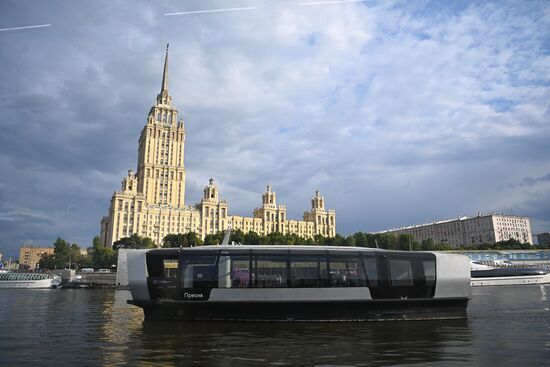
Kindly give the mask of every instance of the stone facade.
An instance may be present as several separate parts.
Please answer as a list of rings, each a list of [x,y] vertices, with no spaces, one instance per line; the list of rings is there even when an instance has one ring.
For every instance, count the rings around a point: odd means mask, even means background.
[[[168,92],[168,50],[167,48],[160,92],[157,96],[155,105],[149,111],[146,124],[142,130],[139,140],[137,172],[129,170],[127,176],[123,178],[121,190],[116,191],[112,196],[108,215],[101,219],[101,238],[105,246],[111,247],[116,240],[136,234],[150,238],[159,246],[166,234],[196,232],[201,238],[227,229],[240,230],[246,233],[252,231],[262,235],[274,232],[287,233],[294,233],[304,237],[312,237],[318,234],[331,237],[336,236],[336,219],[334,210],[325,210],[325,199],[317,191],[311,202],[312,207],[310,212],[304,213],[303,220],[288,220],[286,216],[286,206],[277,204],[275,194],[270,185],[262,196],[262,205],[253,211],[253,217],[230,216],[227,202],[219,197],[218,189],[213,180],[204,188],[203,197],[198,205],[191,206],[185,205],[185,187],[186,173],[184,163],[184,150],[186,133],[183,120],[178,118],[178,111],[172,104],[171,97]]]
[[[41,258],[45,254],[50,255],[54,253],[54,247],[37,247],[29,245],[24,245],[20,248],[19,259],[19,267],[24,266],[30,269],[36,269]]]
[[[545,232],[537,235],[538,243],[540,245],[550,245],[550,232]]]
[[[483,243],[490,244],[511,239],[515,239],[522,243],[533,243],[529,218],[511,215],[493,213],[491,214],[479,215],[475,217],[462,217],[457,219],[412,226],[384,231],[380,233],[403,234],[412,234],[417,241],[421,241],[431,239],[436,243],[441,243],[456,247],[463,245],[478,245]]]

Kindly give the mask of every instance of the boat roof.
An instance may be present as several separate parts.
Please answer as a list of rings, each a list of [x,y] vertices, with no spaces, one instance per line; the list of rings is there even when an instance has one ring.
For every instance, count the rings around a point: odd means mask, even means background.
[[[355,251],[359,250],[364,251],[387,251],[389,250],[375,248],[363,247],[353,247],[331,246],[307,245],[297,245],[299,246],[291,245],[208,245],[206,246],[193,247],[192,249],[224,249],[222,250],[231,249],[266,249],[287,250],[291,249],[302,250],[326,250],[349,251]]]
[[[206,246],[186,247],[160,248],[147,250],[159,250],[163,251],[172,250],[199,251],[203,251],[236,250],[281,250],[288,251],[286,250],[311,251],[325,251],[329,250],[334,251],[351,252],[364,251],[368,252],[381,251],[391,251],[389,250],[375,248],[353,247],[327,246],[308,246],[280,245],[204,245]]]
[[[305,246],[283,245],[205,245],[207,246],[165,248],[149,249],[145,250],[146,252],[161,253],[171,253],[183,251],[188,252],[212,252],[217,251],[235,253],[251,252],[260,253],[287,253],[290,251],[294,253],[326,253],[327,251],[341,253],[353,253],[357,254],[358,252],[367,253],[383,252],[388,253],[415,254],[426,254],[431,252],[416,251],[412,252],[400,250],[389,250],[376,248],[360,247],[321,246]]]

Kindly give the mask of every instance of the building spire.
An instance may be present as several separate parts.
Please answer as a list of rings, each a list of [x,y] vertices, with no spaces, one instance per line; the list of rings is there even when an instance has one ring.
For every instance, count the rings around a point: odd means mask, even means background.
[[[164,65],[164,69],[163,73],[161,89],[161,93],[165,91],[167,92],[168,90],[168,55],[169,43],[167,43],[166,50],[165,60]]]

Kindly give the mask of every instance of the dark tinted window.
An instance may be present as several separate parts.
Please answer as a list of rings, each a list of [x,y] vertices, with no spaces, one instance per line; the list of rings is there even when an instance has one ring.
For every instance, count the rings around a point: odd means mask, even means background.
[[[363,259],[364,261],[365,269],[369,288],[370,287],[376,287],[380,286],[380,280],[378,270],[377,259],[373,257],[368,257]]]
[[[435,286],[436,278],[435,259],[425,260],[427,259],[423,260],[423,264],[426,282],[427,287],[433,287]]]
[[[146,260],[148,273],[148,277],[147,281],[150,293],[152,299],[172,299],[178,297],[178,256],[174,255],[150,254],[146,254]]]
[[[326,257],[322,256],[292,255],[290,259],[290,269],[291,287],[298,288],[311,288],[324,287],[328,286],[329,282]]]
[[[152,254],[147,254],[146,260],[147,264],[147,268],[149,277],[177,278],[177,274],[179,262],[178,256],[165,256]]]
[[[257,255],[253,257],[251,279],[252,287],[263,288],[276,288],[287,287],[287,257],[279,255]]]
[[[333,256],[329,256],[330,284],[333,287],[353,287],[366,286],[366,280],[362,264],[360,258],[356,257]]]
[[[231,288],[244,288],[249,287],[250,277],[250,268],[249,270],[250,262],[250,256],[231,256],[230,259],[231,267],[230,265],[230,269]]]
[[[413,274],[411,260],[407,259],[389,259],[389,265],[391,285],[394,286],[413,286]]]
[[[182,288],[216,288],[218,282],[216,260],[218,256],[206,255],[186,255],[182,257]]]

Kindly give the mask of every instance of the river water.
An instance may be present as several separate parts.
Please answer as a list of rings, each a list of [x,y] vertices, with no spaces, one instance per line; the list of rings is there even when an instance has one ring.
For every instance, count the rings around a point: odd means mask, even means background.
[[[425,366],[537,366],[550,365],[550,286],[530,286],[485,287],[473,288],[467,320],[427,321],[291,323],[258,323],[178,322],[144,323],[141,309],[125,304],[130,295],[128,291],[98,290],[0,290],[0,366],[100,366],[135,365],[139,366],[202,365],[225,366],[290,365],[386,366],[390,365]]]

